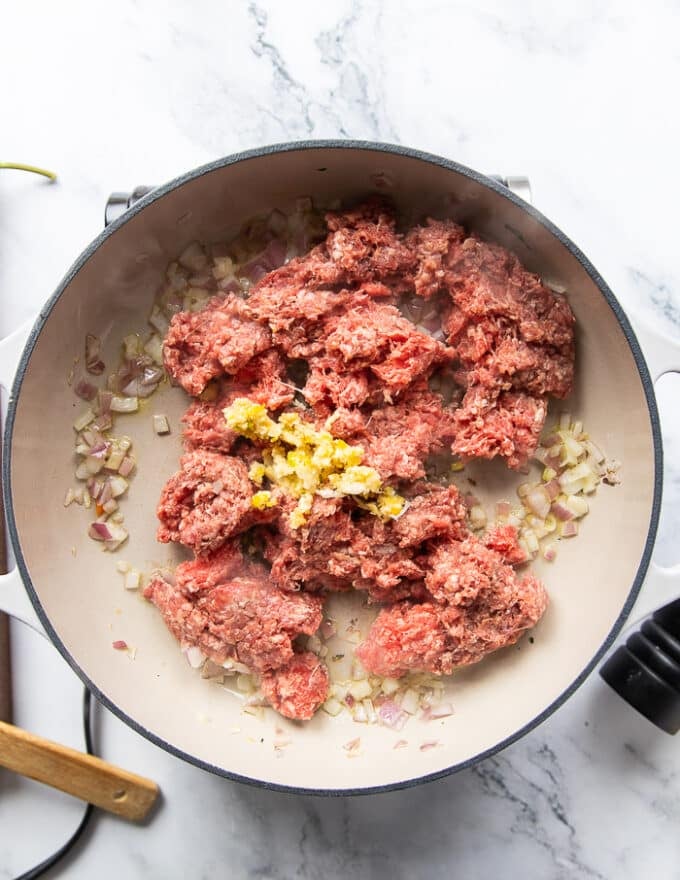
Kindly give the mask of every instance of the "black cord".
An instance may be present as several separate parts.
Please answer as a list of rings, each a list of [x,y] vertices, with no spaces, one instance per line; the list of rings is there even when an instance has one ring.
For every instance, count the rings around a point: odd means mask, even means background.
[[[93,804],[87,804],[80,822],[71,837],[65,842],[63,846],[38,865],[19,875],[15,880],[35,880],[43,875],[71,851],[82,835],[90,821],[94,811]],[[92,728],[93,702],[90,693],[86,687],[84,690],[82,710],[83,716],[84,736],[87,754],[93,754],[93,739]]]

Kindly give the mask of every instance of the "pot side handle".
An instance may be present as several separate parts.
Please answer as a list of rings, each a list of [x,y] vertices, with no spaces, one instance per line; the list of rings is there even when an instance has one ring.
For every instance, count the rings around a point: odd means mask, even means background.
[[[628,637],[610,655],[599,671],[601,676],[622,698],[663,731],[673,735],[680,730],[680,564],[670,567],[663,567],[652,562],[648,571],[644,586],[631,615],[639,622],[628,630]],[[650,327],[643,318],[636,316],[634,322],[636,335],[643,351],[653,382],[669,372],[680,372],[680,343]]]
[[[0,610],[24,622],[41,635],[46,635],[26,592],[16,563],[14,567],[9,573],[0,575]],[[0,342],[0,384],[3,389],[3,410],[6,410],[6,405],[11,393],[12,385],[19,360],[24,349],[34,320],[30,320]],[[5,527],[4,518],[0,517],[0,527]],[[11,547],[11,541],[7,541],[6,547]],[[6,427],[6,418],[1,421]]]

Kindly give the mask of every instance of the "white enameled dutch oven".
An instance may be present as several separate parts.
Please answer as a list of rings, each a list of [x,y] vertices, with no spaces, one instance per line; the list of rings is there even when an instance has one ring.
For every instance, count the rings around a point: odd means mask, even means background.
[[[42,628],[97,698],[134,729],[173,754],[226,777],[275,789],[326,794],[360,793],[392,789],[433,779],[470,765],[508,745],[548,717],[582,683],[615,638],[647,577],[646,604],[651,609],[680,591],[671,573],[649,568],[661,500],[662,453],[653,382],[661,373],[680,367],[680,350],[667,339],[642,340],[653,366],[648,366],[621,306],[587,258],[546,218],[496,181],[450,161],[405,148],[369,143],[335,141],[287,144],[255,150],[216,161],[152,191],[101,233],[76,261],[31,328],[5,340],[0,351],[0,378],[11,391],[4,442],[4,495],[16,569],[0,581],[0,606]],[[143,325],[166,264],[191,241],[220,241],[236,233],[246,217],[292,206],[297,196],[312,196],[317,203],[355,200],[379,189],[408,217],[449,216],[513,250],[527,267],[565,288],[577,321],[577,381],[567,406],[611,457],[621,460],[622,485],[599,489],[578,539],[562,542],[555,564],[537,561],[533,567],[546,583],[551,599],[549,610],[528,639],[452,676],[445,689],[456,712],[436,725],[413,718],[403,733],[410,746],[394,750],[395,732],[376,725],[358,725],[345,714],[333,718],[321,712],[307,725],[243,715],[239,700],[203,679],[189,666],[156,610],[136,593],[123,591],[114,556],[87,538],[88,511],[63,508],[64,491],[73,481],[73,420],[79,404],[66,381],[88,331],[103,338],[105,361],[115,362],[121,337]],[[155,506],[163,483],[175,469],[181,446],[177,428],[167,439],[156,437],[147,419],[128,416],[124,428],[134,441],[138,464],[124,512],[131,537],[121,555],[143,568],[170,560],[173,551],[156,543]],[[493,465],[479,471],[476,493],[489,504],[512,491],[518,477]],[[181,389],[168,387],[154,396],[154,411],[167,413],[175,427],[187,402]],[[112,649],[112,639],[123,639],[137,649],[135,660]],[[360,735],[361,753],[350,760],[342,746]],[[276,724],[292,742],[283,750],[273,748]],[[435,739],[439,746],[421,751],[419,744]]]

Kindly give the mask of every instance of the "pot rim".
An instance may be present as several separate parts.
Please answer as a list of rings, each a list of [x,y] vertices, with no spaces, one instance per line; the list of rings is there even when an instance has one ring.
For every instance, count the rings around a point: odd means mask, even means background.
[[[525,202],[497,181],[454,161],[423,151],[390,143],[345,139],[323,139],[284,142],[238,152],[198,167],[152,190],[103,230],[80,254],[44,306],[31,330],[19,361],[9,400],[3,442],[2,469],[2,488],[9,536],[22,580],[35,611],[50,640],[91,693],[110,711],[134,730],[169,753],[202,769],[231,780],[278,792],[333,797],[375,794],[410,788],[420,784],[437,780],[471,767],[511,745],[546,720],[582,685],[615,640],[636,600],[649,566],[658,526],[662,494],[663,452],[659,419],[652,379],[633,329],[622,307],[597,270],[575,244],[556,226],[534,207]],[[11,482],[12,444],[17,402],[29,361],[38,339],[58,300],[87,261],[109,237],[149,205],[187,183],[204,175],[242,161],[279,153],[312,149],[334,149],[363,150],[399,155],[436,165],[464,176],[490,189],[522,209],[556,238],[582,266],[607,302],[620,326],[631,350],[639,374],[648,408],[654,448],[654,487],[651,515],[643,553],[633,583],[620,613],[605,640],[575,680],[540,713],[512,734],[488,749],[461,762],[428,774],[375,786],[358,788],[320,789],[274,783],[246,776],[209,763],[173,745],[140,724],[100,691],[75,661],[57,634],[43,608],[23,556],[14,513]]]

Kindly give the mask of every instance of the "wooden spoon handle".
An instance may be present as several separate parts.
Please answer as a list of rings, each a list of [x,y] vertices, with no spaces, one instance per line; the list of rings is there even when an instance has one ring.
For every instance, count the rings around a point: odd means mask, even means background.
[[[7,723],[0,722],[0,765],[30,778],[49,785],[127,819],[139,821],[145,817],[155,802],[159,792],[158,786],[152,781],[116,767],[95,756],[86,754],[37,736]]]

